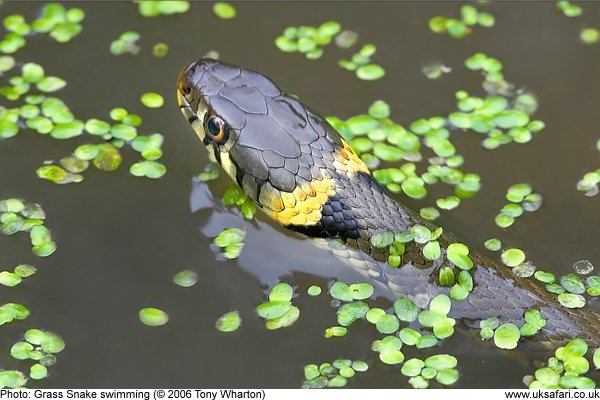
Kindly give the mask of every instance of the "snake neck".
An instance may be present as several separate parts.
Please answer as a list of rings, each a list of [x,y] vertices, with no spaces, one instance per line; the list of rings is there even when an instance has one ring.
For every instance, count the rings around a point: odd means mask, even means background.
[[[312,237],[333,238],[339,238],[350,244],[354,244],[362,250],[371,253],[370,239],[374,234],[385,231],[396,233],[405,231],[416,223],[414,215],[389,196],[367,172],[359,171],[351,175],[341,172],[333,172],[332,177],[335,187],[334,194],[328,197],[321,209],[321,219],[313,225],[297,226],[291,225],[287,227]]]

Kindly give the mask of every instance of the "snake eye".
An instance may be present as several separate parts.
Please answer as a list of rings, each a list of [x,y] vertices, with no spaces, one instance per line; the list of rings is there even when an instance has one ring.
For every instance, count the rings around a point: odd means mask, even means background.
[[[182,93],[186,96],[190,94],[192,90],[191,86],[185,83],[183,83],[180,85],[180,89]]]
[[[208,137],[212,140],[218,144],[222,144],[226,142],[229,135],[228,128],[223,119],[216,115],[211,114],[207,114],[204,125],[205,131]]]

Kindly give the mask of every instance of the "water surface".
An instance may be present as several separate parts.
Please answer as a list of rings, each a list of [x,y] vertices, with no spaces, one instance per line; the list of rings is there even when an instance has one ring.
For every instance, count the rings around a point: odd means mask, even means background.
[[[303,365],[345,358],[368,360],[371,368],[350,380],[349,387],[407,387],[398,367],[382,365],[369,347],[376,334],[366,323],[351,327],[348,337],[324,340],[323,329],[335,324],[335,314],[326,294],[313,298],[303,295],[293,301],[302,311],[300,320],[292,327],[270,333],[254,313],[254,307],[263,301],[269,286],[281,279],[297,285],[301,294],[313,283],[324,287],[332,278],[357,279],[343,264],[301,237],[281,230],[261,216],[251,224],[216,201],[231,182],[224,176],[208,186],[193,187],[191,178],[208,163],[207,154],[178,110],[174,94],[179,68],[210,50],[217,50],[223,60],[257,69],[321,113],[345,118],[365,111],[374,100],[383,99],[392,106],[392,119],[405,125],[418,118],[446,114],[455,108],[454,91],[461,89],[482,95],[480,74],[464,69],[463,60],[479,50],[502,61],[507,80],[536,93],[541,104],[536,116],[548,126],[527,145],[511,144],[490,152],[480,146],[481,137],[473,133],[454,133],[453,140],[467,160],[462,169],[482,175],[483,191],[437,221],[468,244],[481,249],[484,239],[499,236],[506,245],[522,248],[540,267],[559,274],[569,272],[574,261],[585,258],[600,266],[598,215],[600,202],[574,190],[577,179],[600,164],[594,144],[598,137],[600,47],[579,44],[579,28],[600,22],[600,4],[585,3],[582,19],[567,19],[549,2],[494,3],[486,6],[497,18],[492,29],[478,29],[471,38],[456,40],[429,32],[427,21],[434,15],[458,16],[460,3],[448,2],[247,2],[237,5],[238,17],[228,22],[215,18],[208,3],[194,3],[187,14],[149,19],[139,16],[135,4],[123,2],[68,2],[87,11],[81,35],[65,46],[38,36],[16,55],[20,61],[39,62],[49,74],[65,78],[69,85],[58,94],[81,120],[96,117],[108,120],[108,111],[118,105],[144,117],[141,133],[162,132],[168,174],[157,182],[130,176],[131,152],[118,172],[86,171],[84,183],[61,186],[39,180],[34,173],[44,160],[59,159],[86,141],[84,137],[61,142],[27,131],[0,143],[0,198],[18,197],[43,204],[60,249],[44,261],[31,256],[26,237],[0,238],[3,267],[25,262],[35,263],[40,272],[17,289],[0,287],[0,299],[26,304],[33,312],[27,320],[2,327],[0,367],[29,369],[9,357],[8,350],[27,327],[42,327],[61,334],[68,345],[47,380],[29,383],[36,387],[300,387]],[[272,43],[287,25],[317,25],[331,18],[360,33],[360,43],[373,42],[379,47],[375,60],[387,70],[385,79],[366,83],[338,67],[336,61],[353,53],[329,45],[322,60],[309,61],[299,54],[282,54]],[[529,363],[481,343],[467,331],[459,331],[439,349],[407,354],[407,358],[441,352],[458,355],[461,374],[457,387],[522,387],[521,376],[534,371]],[[492,220],[503,204],[508,185],[527,180],[545,199],[542,209],[519,219],[511,229],[500,232]],[[224,227],[243,227],[248,231],[246,247],[238,261],[217,262],[211,239]],[[142,51],[138,56],[111,56],[108,44],[126,30],[140,31]],[[162,328],[146,328],[137,318],[138,309],[151,306],[168,311],[171,321]],[[237,309],[244,321],[241,330],[227,336],[214,329],[214,322],[222,313]],[[201,273],[199,283],[188,289],[171,284],[172,274],[189,267]],[[27,1],[0,5],[2,16],[17,12],[33,18],[42,4]],[[439,80],[428,80],[421,72],[422,65],[436,60],[455,70]],[[164,94],[167,105],[159,110],[145,109],[137,100],[146,90]],[[447,187],[438,185],[422,203],[397,196],[415,209],[431,204],[432,199],[450,194]],[[150,47],[159,40],[171,47],[165,59],[153,58]]]

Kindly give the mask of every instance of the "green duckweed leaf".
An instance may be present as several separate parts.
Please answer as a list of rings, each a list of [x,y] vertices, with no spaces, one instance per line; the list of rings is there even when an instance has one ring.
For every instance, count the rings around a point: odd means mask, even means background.
[[[508,189],[506,197],[509,201],[517,203],[523,201],[524,198],[532,193],[532,188],[529,184],[525,183],[520,183],[512,186]]]
[[[446,354],[437,354],[428,357],[423,364],[427,367],[435,369],[437,371],[454,368],[457,366],[457,361],[456,357]]]
[[[106,143],[97,145],[98,151],[99,151],[98,155],[94,158],[93,163],[95,167],[103,171],[113,171],[119,168],[122,161],[122,157],[117,148],[116,148],[111,144]]]
[[[19,371],[8,370],[0,371],[0,387],[4,388],[8,388],[10,389],[23,387],[27,383],[27,379],[23,373]]]
[[[38,245],[34,245],[32,248],[32,252],[37,256],[40,257],[46,257],[51,255],[55,252],[57,247],[55,242],[50,240],[50,241],[45,242]]]
[[[278,318],[282,316],[288,312],[291,306],[291,301],[269,301],[259,305],[256,309],[257,314],[261,317],[268,320]]]
[[[467,246],[463,244],[459,243],[453,243],[448,246],[446,255],[449,261],[450,261],[459,268],[464,270],[468,270],[473,267],[473,263],[472,259],[468,256],[469,250]]]
[[[333,327],[327,328],[325,331],[324,337],[326,338],[337,337],[342,337],[346,335],[348,331],[346,327],[340,326],[335,326]]]
[[[418,389],[424,389],[428,388],[429,384],[427,379],[426,379],[421,376],[415,376],[410,378],[408,382],[413,388]]]
[[[394,315],[387,314],[382,316],[377,320],[376,325],[376,329],[381,333],[386,334],[390,334],[396,332],[399,328],[399,323],[398,318]]]
[[[33,364],[35,365],[31,366],[29,376],[33,379],[38,380],[43,379],[47,376],[48,372],[46,367],[40,364]]]
[[[292,287],[286,283],[282,282],[275,285],[271,290],[269,296],[269,301],[279,301],[284,302],[291,301],[294,291]]]
[[[421,375],[421,371],[425,365],[422,360],[415,358],[406,361],[402,367],[401,372],[404,376],[413,377]]]
[[[24,342],[16,342],[11,348],[10,353],[13,358],[20,360],[26,360],[30,358],[30,352],[34,349],[32,345],[30,343]]]
[[[282,316],[278,318],[270,319],[266,321],[265,325],[267,329],[272,330],[288,327],[294,324],[298,319],[300,315],[300,311],[296,306],[291,306],[287,312]]]
[[[504,264],[510,267],[514,267],[521,264],[525,261],[525,253],[519,249],[512,248],[507,250],[502,253],[501,258]]]
[[[236,15],[236,10],[234,6],[226,2],[215,2],[212,9],[214,14],[218,17],[225,20],[234,18]]]
[[[186,269],[176,273],[173,277],[173,282],[179,286],[184,287],[190,287],[197,283],[199,276],[196,271],[190,269]]]
[[[334,283],[330,289],[330,293],[333,298],[342,301],[351,301],[354,299],[352,291],[349,285],[343,282],[339,281]]]
[[[370,309],[369,309],[365,316],[368,322],[373,323],[371,324],[376,324],[379,319],[384,315],[387,313],[382,309],[380,308],[372,308]]]
[[[436,241],[430,241],[424,246],[422,250],[424,258],[427,260],[432,261],[436,260],[441,257],[441,249],[439,243]]]
[[[369,310],[369,307],[366,303],[358,301],[342,305],[338,310],[338,314],[337,319],[338,323],[343,326],[348,326],[354,322],[355,320],[364,318]]]
[[[14,272],[17,275],[22,278],[25,278],[33,275],[37,272],[37,268],[33,266],[26,264],[20,264],[15,267]]]
[[[0,272],[0,285],[3,285],[9,287],[13,287],[18,285],[21,283],[22,279],[20,276],[12,272],[7,271],[4,271]]]
[[[457,370],[452,368],[447,368],[449,369],[443,369],[438,371],[435,378],[438,382],[439,383],[443,385],[449,386],[457,382],[459,377],[459,374]]]
[[[500,240],[495,238],[491,238],[493,239],[489,239],[484,243],[484,247],[489,250],[492,251],[497,251],[501,249],[502,244]]]
[[[160,94],[152,92],[148,92],[143,94],[140,98],[141,103],[145,106],[149,108],[159,108],[163,106],[164,104],[164,100],[162,96]]]
[[[405,357],[403,353],[401,351],[397,350],[385,350],[379,354],[379,357],[382,362],[389,365],[394,365],[399,364],[403,362]]]
[[[385,248],[391,245],[394,240],[394,234],[391,232],[381,232],[373,235],[370,240],[372,246],[378,248]]]
[[[372,117],[378,119],[388,118],[390,115],[390,108],[388,104],[384,101],[380,100],[378,100],[371,104],[371,105],[368,110],[368,114]]]
[[[153,161],[144,161],[132,164],[130,168],[130,173],[135,176],[143,177],[144,176],[152,179],[156,179],[162,177],[166,173],[167,169],[163,164]]]
[[[539,270],[534,273],[534,278],[543,283],[554,283],[556,280],[555,275],[549,272]]]
[[[416,345],[421,337],[422,335],[417,331],[411,328],[407,327],[404,328],[399,331],[399,336],[402,342],[407,345]]]
[[[321,295],[322,290],[319,286],[313,285],[307,289],[307,293],[311,296],[318,296],[320,293]]]
[[[152,49],[152,52],[155,57],[159,57],[161,58],[166,56],[168,52],[169,48],[168,44],[167,44],[163,42],[159,42],[154,45]]]
[[[440,269],[439,276],[439,283],[441,286],[448,287],[452,286],[455,282],[455,276],[454,271],[452,267],[443,267]]]
[[[353,299],[357,300],[361,300],[369,298],[374,292],[374,287],[367,283],[357,283],[349,285],[349,288],[352,293]]]
[[[376,64],[366,64],[368,65],[363,65],[357,68],[356,75],[359,79],[368,81],[380,79],[385,76],[385,70],[380,66]]]
[[[216,321],[215,326],[219,331],[224,332],[232,332],[237,330],[241,325],[242,321],[238,311],[232,311],[223,315]]]
[[[168,322],[169,318],[167,314],[163,311],[159,309],[155,308],[142,308],[139,312],[139,318],[142,323],[148,326],[156,327],[164,325]]]
[[[585,306],[586,302],[585,298],[578,294],[564,293],[558,294],[558,299],[561,305],[567,308],[581,308]]]
[[[417,317],[419,314],[419,309],[410,299],[406,298],[399,298],[393,303],[393,307],[396,314],[400,320],[407,322],[411,322],[417,319]]]
[[[495,331],[494,336],[494,342],[497,347],[503,349],[512,349],[516,348],[521,335],[519,328],[515,325],[511,323],[504,323],[498,327]]]
[[[25,63],[22,68],[22,76],[25,81],[29,83],[36,83],[40,81],[44,76],[44,71],[43,67],[38,64],[32,63]]]
[[[63,88],[67,85],[66,81],[60,78],[52,76],[46,76],[39,80],[36,85],[37,89],[43,92],[48,93],[57,91]]]

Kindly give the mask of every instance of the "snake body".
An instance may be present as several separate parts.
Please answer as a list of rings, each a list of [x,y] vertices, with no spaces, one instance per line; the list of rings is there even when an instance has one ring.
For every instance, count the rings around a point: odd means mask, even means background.
[[[386,284],[395,294],[409,297],[423,307],[438,293],[448,293],[448,289],[439,286],[437,276],[444,256],[433,262],[425,260],[419,247],[413,243],[407,246],[399,269],[386,264],[387,250],[374,247],[371,242],[373,235],[383,232],[403,232],[418,224],[434,229],[431,224],[389,196],[370,175],[369,169],[323,117],[280,89],[269,79],[254,71],[210,59],[201,59],[186,66],[181,72],[178,83],[178,102],[183,113],[210,153],[253,201],[268,215],[286,227],[312,237],[341,239],[346,246],[333,246],[335,253],[374,280]],[[594,309],[568,309],[561,306],[553,295],[532,279],[518,278],[503,264],[470,249],[469,256],[474,262],[474,289],[465,300],[453,302],[451,316],[477,326],[481,319],[497,317],[503,322],[522,324],[524,311],[537,308],[548,323],[531,341],[546,348],[554,348],[575,337],[587,340],[590,345],[600,346],[600,316]],[[450,244],[458,241],[450,234],[444,231],[438,240],[444,254]]]

